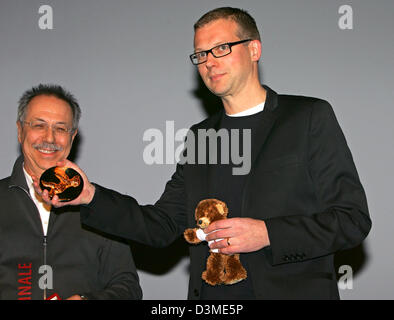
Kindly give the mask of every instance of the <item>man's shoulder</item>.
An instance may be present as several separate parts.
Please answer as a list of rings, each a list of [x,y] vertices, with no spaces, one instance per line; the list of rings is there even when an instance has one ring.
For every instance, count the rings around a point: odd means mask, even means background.
[[[4,206],[6,203],[7,205],[13,200],[11,200],[12,198],[10,192],[11,191],[9,187],[10,185],[10,177],[7,177],[0,180],[0,200],[1,206]]]
[[[279,94],[278,95],[278,104],[281,105],[304,107],[308,107],[308,108],[316,106],[320,106],[329,105],[328,101],[325,100],[317,97],[307,96],[301,95]]]
[[[10,176],[7,177],[2,179],[0,179],[0,190],[3,191],[4,189],[8,189],[10,182]]]
[[[325,117],[329,115],[333,115],[334,111],[330,103],[326,100],[320,98],[308,96],[297,95],[279,94],[278,97],[278,107],[282,109],[285,114],[299,115],[319,117]]]

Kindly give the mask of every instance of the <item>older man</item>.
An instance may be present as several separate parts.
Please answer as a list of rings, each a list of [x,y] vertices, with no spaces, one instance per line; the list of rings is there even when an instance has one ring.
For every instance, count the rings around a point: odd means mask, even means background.
[[[86,187],[81,196],[70,204],[85,204],[81,210],[82,221],[104,231],[155,246],[168,245],[186,229],[195,226],[194,210],[201,199],[216,198],[226,202],[229,209],[229,218],[215,222],[205,229],[208,241],[222,239],[209,245],[225,254],[240,253],[240,258],[247,271],[248,279],[229,286],[206,284],[201,278],[209,248],[201,244],[190,248],[191,259],[189,293],[191,299],[339,299],[333,260],[335,252],[356,246],[368,235],[371,225],[365,194],[352,159],[350,151],[330,105],[325,101],[311,97],[280,95],[260,83],[258,65],[261,55],[260,36],[254,19],[244,10],[226,7],[212,10],[200,18],[195,25],[194,50],[190,57],[210,91],[222,99],[224,110],[190,128],[196,138],[201,130],[226,130],[237,133],[247,129],[251,132],[251,149],[245,151],[251,158],[251,170],[242,175],[235,175],[232,169],[238,164],[219,160],[217,164],[180,163],[156,205],[142,206],[133,198],[88,182],[85,174]],[[218,159],[229,159],[226,148],[216,147],[220,152]],[[231,145],[243,142],[237,135],[229,134]],[[197,146],[197,152],[207,152],[205,143]],[[56,197],[52,203],[59,206]],[[48,199],[44,190],[43,198]],[[115,211],[108,215],[110,209]]]
[[[108,238],[87,228],[81,226],[79,208],[75,207],[54,208],[44,203],[39,195],[34,192],[32,176],[40,177],[45,170],[56,165],[58,161],[68,158],[77,131],[81,110],[75,98],[61,87],[53,85],[40,85],[25,92],[19,102],[17,125],[19,141],[23,155],[16,160],[11,176],[0,181],[0,299],[46,299],[52,297],[75,300],[88,299],[139,299],[142,295],[138,277],[128,245]]]

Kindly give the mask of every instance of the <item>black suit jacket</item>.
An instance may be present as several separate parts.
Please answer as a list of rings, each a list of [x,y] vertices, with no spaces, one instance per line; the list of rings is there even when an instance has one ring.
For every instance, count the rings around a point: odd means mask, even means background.
[[[265,220],[271,245],[259,251],[243,254],[248,264],[255,295],[258,299],[335,299],[339,298],[333,260],[335,252],[357,246],[367,235],[371,227],[366,198],[347,144],[330,105],[325,101],[315,98],[277,94],[266,86],[267,96],[264,110],[265,114],[258,130],[259,142],[252,144],[252,166],[244,187],[240,192],[242,199],[241,216]],[[92,202],[81,210],[81,221],[101,230],[153,246],[166,246],[180,236],[185,229],[195,227],[194,210],[199,201],[210,197],[210,165],[198,164],[178,164],[176,171],[166,186],[163,195],[154,205],[140,206],[135,199],[98,186]],[[190,247],[191,266],[188,299],[199,299],[201,286],[201,274],[205,267],[204,243]],[[218,128],[222,112],[192,126],[191,130]]]

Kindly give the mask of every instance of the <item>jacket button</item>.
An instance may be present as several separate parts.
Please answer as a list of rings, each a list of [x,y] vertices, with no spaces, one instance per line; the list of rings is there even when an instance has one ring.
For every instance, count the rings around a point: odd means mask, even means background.
[[[195,289],[194,290],[194,296],[198,297],[199,295],[199,290]]]

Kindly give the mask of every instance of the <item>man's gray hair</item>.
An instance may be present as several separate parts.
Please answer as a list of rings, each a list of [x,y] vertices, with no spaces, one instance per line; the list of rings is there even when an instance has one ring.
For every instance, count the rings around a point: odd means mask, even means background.
[[[72,128],[74,132],[78,127],[79,122],[81,115],[81,110],[78,103],[76,99],[70,92],[66,90],[62,87],[58,85],[50,84],[39,84],[39,85],[28,90],[24,92],[19,100],[18,105],[18,110],[17,119],[21,124],[25,119],[28,105],[33,98],[42,95],[53,96],[64,101],[68,103],[72,111],[73,118]]]

